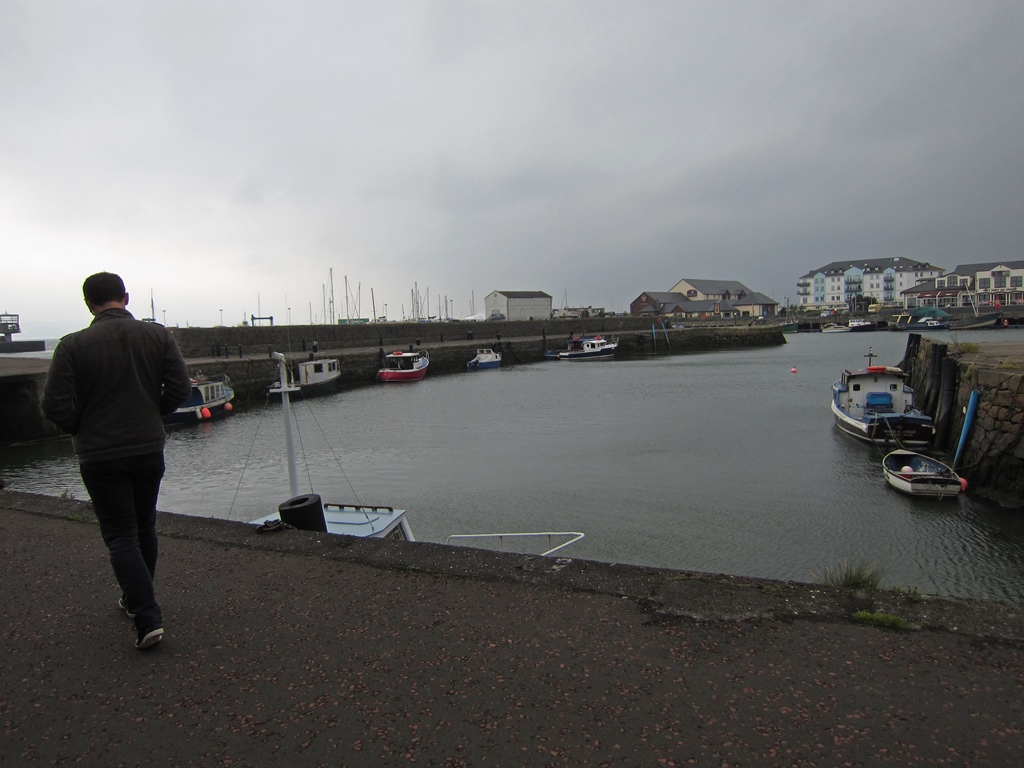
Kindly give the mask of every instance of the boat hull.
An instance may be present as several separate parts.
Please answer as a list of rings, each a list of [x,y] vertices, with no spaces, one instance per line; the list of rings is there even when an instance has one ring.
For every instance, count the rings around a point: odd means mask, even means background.
[[[863,418],[854,417],[840,409],[833,400],[831,407],[836,427],[841,431],[864,442],[886,446],[908,446],[923,447],[930,443],[934,435],[934,424],[928,416],[917,412],[896,414],[873,414]]]
[[[615,355],[614,350],[607,352],[603,351],[590,353],[574,353],[568,352],[564,353],[560,353],[558,359],[562,361],[600,361],[613,360]]]
[[[963,489],[961,478],[950,468],[936,460],[910,451],[899,450],[887,454],[883,460],[883,472],[886,480],[891,487],[910,495],[938,498],[956,497]]]
[[[973,316],[963,319],[950,322],[950,330],[981,330],[1005,327],[1002,314],[991,314],[987,315]]]
[[[423,379],[428,371],[425,365],[423,368],[415,370],[399,370],[381,369],[378,373],[377,378],[379,382],[402,382],[415,381]]]
[[[383,367],[378,370],[377,377],[377,382],[404,382],[417,381],[423,379],[428,371],[429,359],[425,351],[415,352],[407,352],[397,351],[383,357]]]
[[[377,506],[365,506],[322,503],[322,514],[329,534],[356,536],[362,538],[378,538],[414,541],[415,539],[406,518],[406,510]],[[282,520],[279,512],[250,521],[256,525],[262,525],[269,522]]]

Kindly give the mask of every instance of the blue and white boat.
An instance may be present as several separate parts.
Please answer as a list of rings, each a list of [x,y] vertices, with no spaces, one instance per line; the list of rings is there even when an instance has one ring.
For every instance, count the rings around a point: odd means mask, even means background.
[[[559,351],[557,359],[561,361],[592,361],[613,360],[619,342],[617,338],[609,340],[599,335],[592,337],[573,337],[569,340],[568,347],[564,350]]]
[[[867,368],[858,371],[844,370],[840,378],[833,383],[831,408],[836,426],[843,432],[863,441],[884,446],[925,446],[932,440],[935,430],[933,419],[916,408],[914,391],[906,382],[906,373],[898,367],[872,365],[873,349],[869,349]]]
[[[500,367],[502,357],[500,353],[488,348],[482,348],[477,350],[476,356],[467,363],[467,370],[476,370],[495,369]]]
[[[199,373],[192,381],[192,390],[187,400],[173,412],[162,417],[166,426],[178,426],[208,421],[224,416],[233,411],[233,402],[234,394],[229,377],[225,374],[212,375],[207,377]]]

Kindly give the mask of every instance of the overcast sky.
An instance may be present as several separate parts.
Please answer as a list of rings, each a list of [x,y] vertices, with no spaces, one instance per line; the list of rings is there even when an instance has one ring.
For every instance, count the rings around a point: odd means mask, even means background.
[[[332,270],[336,316],[409,315],[414,287],[435,313],[445,298],[456,317],[483,311],[484,295],[494,290],[544,290],[561,304],[623,310],[644,290],[665,291],[682,278],[733,279],[784,302],[802,273],[833,260],[903,256],[951,268],[963,262],[1024,258],[1024,3],[932,0],[782,1],[426,0],[54,2],[0,0],[0,310],[21,314],[24,339],[55,336],[88,324],[80,283],[91,272],[110,269],[125,277],[135,312],[178,326],[237,324],[252,314],[273,315],[276,323],[322,321]]]

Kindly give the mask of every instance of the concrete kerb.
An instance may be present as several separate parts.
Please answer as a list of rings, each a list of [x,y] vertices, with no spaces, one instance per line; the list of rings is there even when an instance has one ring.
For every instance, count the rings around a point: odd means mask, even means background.
[[[1002,602],[965,600],[898,590],[851,591],[812,584],[652,568],[563,557],[541,557],[422,542],[403,542],[360,538],[294,530],[257,534],[252,524],[160,512],[158,524],[161,537],[217,543],[222,546],[348,562],[381,569],[412,571],[451,578],[525,584],[546,588],[611,595],[634,601],[653,621],[744,622],[767,620],[855,623],[854,613],[861,610],[898,616],[919,629],[1024,645],[1024,613],[1021,606]],[[0,492],[0,509],[87,523],[96,521],[87,502],[7,490]]]

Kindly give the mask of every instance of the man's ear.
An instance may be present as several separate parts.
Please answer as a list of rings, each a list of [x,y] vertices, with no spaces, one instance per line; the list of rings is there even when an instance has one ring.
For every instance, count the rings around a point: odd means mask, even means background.
[[[124,295],[124,305],[127,306],[129,301],[129,295],[127,291]]]

